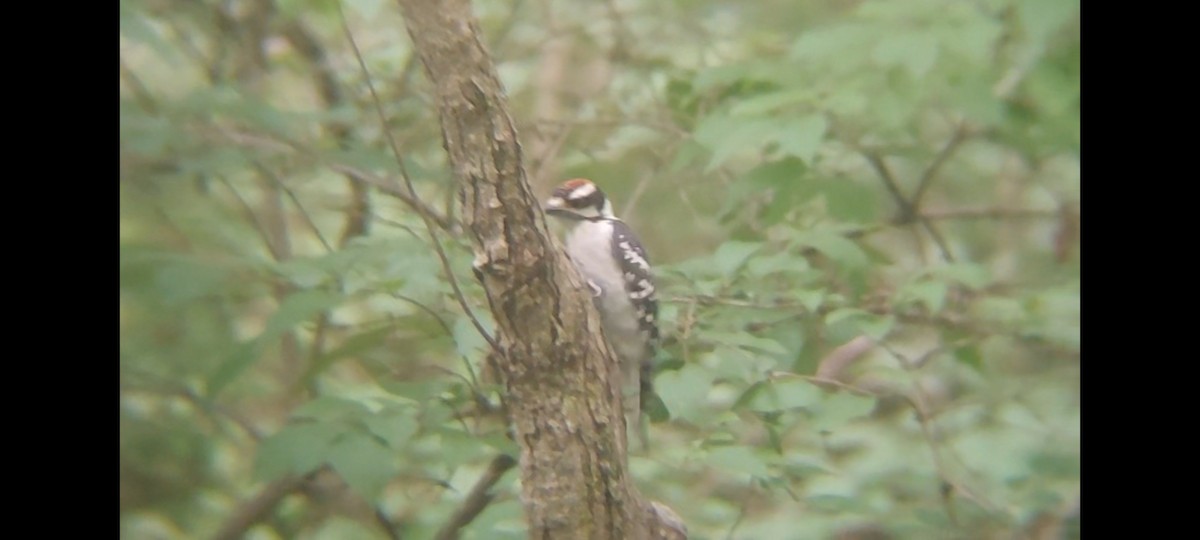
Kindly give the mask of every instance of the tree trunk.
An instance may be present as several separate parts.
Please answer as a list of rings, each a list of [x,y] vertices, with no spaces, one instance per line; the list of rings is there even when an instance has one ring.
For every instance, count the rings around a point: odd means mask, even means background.
[[[618,365],[602,337],[599,316],[584,291],[583,281],[554,244],[538,200],[527,184],[521,151],[502,87],[467,0],[399,0],[410,36],[434,86],[446,149],[458,184],[463,223],[472,238],[476,257],[475,264],[497,324],[498,362],[514,437],[519,445],[522,493],[531,539],[590,538],[601,539],[685,538],[682,524],[665,506],[644,501],[628,476],[624,419],[619,404]]]

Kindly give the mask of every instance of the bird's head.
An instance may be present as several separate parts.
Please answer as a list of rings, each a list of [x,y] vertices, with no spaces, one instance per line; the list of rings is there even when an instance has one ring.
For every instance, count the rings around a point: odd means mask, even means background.
[[[612,207],[610,202],[602,191],[590,180],[578,178],[564,182],[555,189],[544,205],[544,209],[548,214],[564,220],[574,221],[604,219],[613,217]]]

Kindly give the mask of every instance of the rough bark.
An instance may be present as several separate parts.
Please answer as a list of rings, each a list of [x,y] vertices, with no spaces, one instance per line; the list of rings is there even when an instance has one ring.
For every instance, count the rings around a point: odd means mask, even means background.
[[[519,458],[523,499],[531,538],[610,538],[614,539],[683,538],[682,525],[665,506],[644,501],[628,476],[624,420],[619,403],[618,366],[602,337],[599,317],[584,291],[584,283],[555,245],[536,197],[528,185],[514,123],[507,110],[506,97],[467,0],[398,0],[416,49],[435,88],[446,151],[458,182],[464,229],[472,239],[476,256],[475,266],[486,291],[497,329],[497,366],[506,389],[506,403],[514,436],[522,451]]]

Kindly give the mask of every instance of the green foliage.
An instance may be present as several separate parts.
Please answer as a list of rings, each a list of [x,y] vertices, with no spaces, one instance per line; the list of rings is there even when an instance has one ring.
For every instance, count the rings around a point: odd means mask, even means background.
[[[1032,537],[1049,522],[1078,538],[1079,458],[1079,4],[1077,0],[869,0],[861,2],[552,2],[536,7],[508,0],[477,0],[482,30],[509,93],[535,192],[545,194],[560,177],[588,176],[599,182],[647,245],[658,273],[663,335],[649,452],[629,457],[639,489],[679,511],[695,538],[825,538],[882,532],[897,538]],[[286,497],[247,537],[386,538],[375,515],[385,516],[405,538],[430,538],[445,522],[495,455],[517,452],[497,411],[502,393],[487,372],[487,343],[455,300],[420,216],[387,191],[353,184],[347,172],[399,187],[397,164],[340,25],[337,3],[321,0],[250,3],[205,1],[169,7],[152,0],[122,0],[120,126],[121,521],[123,537],[208,537],[270,481],[317,472],[304,497]],[[451,225],[437,231],[475,316],[492,333],[487,301],[470,271],[472,252],[460,227],[434,103],[393,2],[349,0],[342,7],[384,102],[386,120],[422,201]],[[525,527],[513,472],[495,486],[496,499],[462,532],[462,538],[523,538]],[[845,360],[834,351],[862,335],[875,344]]]

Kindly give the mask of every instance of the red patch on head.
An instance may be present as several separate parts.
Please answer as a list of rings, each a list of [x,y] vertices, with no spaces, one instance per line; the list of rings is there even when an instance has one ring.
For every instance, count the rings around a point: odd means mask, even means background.
[[[582,178],[577,178],[575,179],[568,180],[562,184],[562,188],[563,187],[569,190],[573,190],[583,185],[592,183],[590,180]]]

